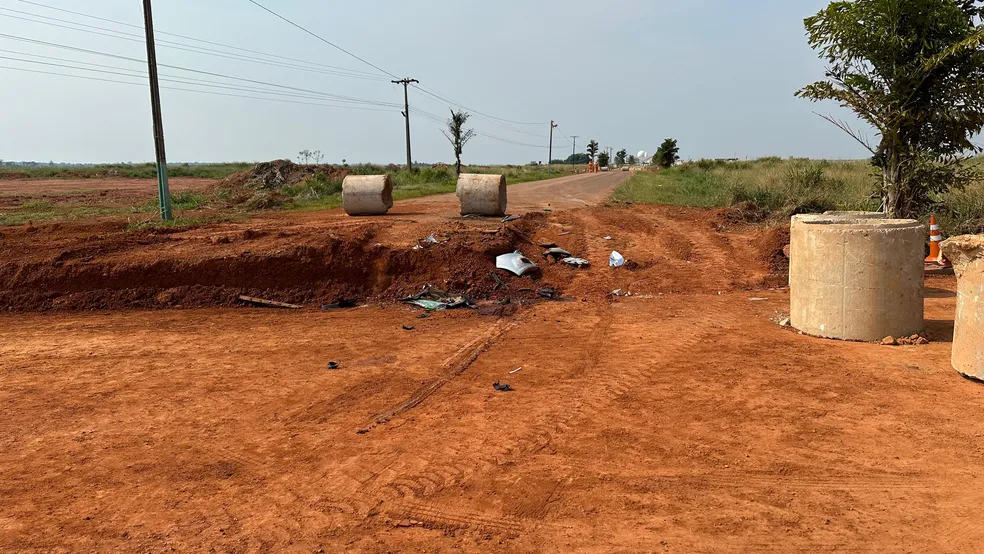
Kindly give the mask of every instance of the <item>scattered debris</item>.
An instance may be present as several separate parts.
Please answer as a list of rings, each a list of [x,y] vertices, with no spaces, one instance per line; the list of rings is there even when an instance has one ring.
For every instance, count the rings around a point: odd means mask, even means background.
[[[420,250],[424,248],[419,244],[416,244],[418,245],[413,246],[412,250]]]
[[[566,236],[571,234],[571,232],[569,231],[562,231],[562,232],[557,235],[560,236]]]
[[[551,212],[554,211],[550,208],[544,208],[543,211],[546,212]]]
[[[510,272],[520,277],[529,271],[538,269],[538,266],[532,262],[518,251],[512,253],[501,255],[496,258],[496,267]]]
[[[542,288],[537,291],[537,294],[541,297],[551,299],[555,298],[556,292],[553,288]]]
[[[279,302],[246,296],[238,296],[239,300],[247,303],[261,306],[278,308],[289,309],[301,309],[303,306]]]
[[[898,343],[894,336],[888,336],[884,338],[883,338],[881,342],[882,345],[890,346],[894,346],[898,345]]]
[[[327,364],[328,369],[332,370],[336,370],[341,368],[341,362],[332,361]]]
[[[406,331],[411,331],[415,330],[415,327],[413,326],[404,324],[403,326],[402,324],[402,329]]]
[[[620,267],[624,265],[626,260],[619,252],[613,251],[610,255],[610,267]]]
[[[924,345],[929,344],[930,341],[925,337],[919,334],[915,334],[910,336],[897,339],[896,343],[899,345]]]
[[[494,270],[490,271],[490,275],[492,279],[496,284],[495,288],[498,289],[506,286],[506,284],[498,275]]]
[[[610,294],[614,296],[621,296],[624,294],[623,293],[622,289],[616,289],[612,291],[611,292]]]
[[[558,247],[553,247],[546,250],[543,254],[543,258],[553,258],[555,262],[560,259],[572,257],[572,254],[566,250]]]
[[[509,372],[509,374],[514,374],[522,370],[524,368],[521,366]]]
[[[474,308],[475,306],[469,298],[463,295],[453,296],[427,284],[419,294],[404,299],[404,302],[421,307],[428,311],[451,309],[466,307]]]
[[[425,319],[429,318],[429,315],[427,313],[423,313],[416,316],[417,319]]]
[[[325,311],[336,309],[347,309],[356,307],[357,303],[355,301],[342,298],[338,298],[335,303],[329,304],[323,304],[320,308]]]
[[[613,237],[611,236],[605,236],[603,239],[607,241],[609,241],[613,240]]]
[[[562,260],[563,263],[577,267],[590,267],[590,263],[587,259],[573,257],[569,257]]]
[[[514,391],[514,389],[508,384],[501,384],[497,380],[493,385],[494,389],[501,392],[505,392]]]
[[[433,243],[438,243],[438,241],[434,235],[432,233],[426,240],[426,242]]]
[[[540,247],[546,249],[556,248],[558,245],[555,243],[552,242],[548,243],[543,243],[539,244]]]
[[[753,298],[749,298],[749,301],[764,301],[768,300],[768,298],[754,297]]]
[[[519,215],[506,215],[502,220],[503,223],[514,221],[519,219],[522,217]]]
[[[788,318],[781,319],[778,323],[779,327],[785,328],[790,326],[791,322],[790,318],[786,317]]]

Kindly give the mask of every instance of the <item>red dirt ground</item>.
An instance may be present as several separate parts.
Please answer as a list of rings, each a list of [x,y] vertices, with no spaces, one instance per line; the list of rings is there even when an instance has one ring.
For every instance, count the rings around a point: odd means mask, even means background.
[[[984,424],[974,417],[984,397],[984,385],[959,378],[948,365],[955,289],[952,277],[930,277],[927,282],[927,346],[894,347],[820,340],[780,328],[771,320],[789,307],[774,249],[782,232],[725,223],[727,213],[667,207],[591,207],[528,215],[502,230],[497,222],[453,219],[453,199],[436,198],[399,205],[390,218],[348,219],[335,213],[274,216],[261,220],[125,238],[114,222],[2,230],[2,301],[18,313],[0,313],[0,551],[23,552],[444,552],[974,552],[984,537],[979,517]],[[417,319],[418,310],[391,301],[426,280],[455,291],[474,291],[482,301],[533,299],[523,288],[557,285],[571,301],[543,301],[500,319],[461,309]],[[540,241],[553,241],[595,263],[579,272],[547,263],[540,281],[507,277],[508,289],[491,290],[490,255],[515,245],[534,258]],[[151,291],[172,292],[183,306],[226,304],[225,293],[259,290],[284,299],[318,286],[300,312],[241,308],[138,310]],[[313,307],[340,282],[370,301],[360,308],[323,312]],[[581,177],[542,194],[554,197],[600,196],[617,183]],[[542,183],[516,189],[516,205],[539,206]],[[606,267],[613,248],[640,265],[636,269]],[[411,247],[432,231],[452,240],[420,250]],[[509,382],[515,392],[495,392],[493,381]],[[205,301],[181,286],[219,295]],[[614,298],[607,293],[617,287],[634,295]],[[376,268],[360,275],[357,261]]]

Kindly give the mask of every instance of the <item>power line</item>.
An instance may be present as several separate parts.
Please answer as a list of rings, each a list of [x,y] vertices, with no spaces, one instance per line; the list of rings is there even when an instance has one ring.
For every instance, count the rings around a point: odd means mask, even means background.
[[[394,79],[398,79],[397,76],[356,55],[307,29],[300,25],[273,11],[254,0],[246,0],[267,12],[308,34],[329,45],[383,73]]]
[[[74,63],[107,69],[98,70],[59,63],[44,62],[0,55],[0,59],[78,70],[130,77],[148,77],[145,72],[101,64],[71,60],[61,60],[60,58],[0,49],[0,53],[8,53],[62,61],[70,61]],[[318,96],[280,92],[253,87],[242,87],[232,86],[227,83],[197,79],[165,74],[161,74],[160,81],[230,90],[261,93],[278,96],[320,100],[331,99],[339,102],[362,103],[335,99],[328,95],[322,94]],[[395,104],[380,104],[395,107]]]
[[[161,86],[161,89],[211,95],[216,96],[260,100],[291,104],[327,107],[346,109],[363,111],[392,112],[391,108],[387,109],[331,104],[321,103],[303,102],[273,98],[231,94],[174,87]],[[0,66],[1,69],[48,75],[58,76],[93,81],[130,85],[142,87],[147,87],[146,83],[139,83],[79,75],[5,66]],[[134,74],[134,78],[139,77]]]
[[[322,37],[266,7],[255,0],[246,0],[293,26],[327,44],[397,80],[399,77],[362,58]],[[491,119],[507,123],[522,125],[542,125],[547,123],[541,122],[521,122],[497,117],[474,109],[454,101],[442,96],[433,90],[418,84],[412,84],[414,88],[445,102],[455,105],[474,113]],[[512,129],[513,131],[522,132]]]
[[[372,73],[293,58],[245,48],[174,33],[159,30],[155,30],[155,34],[175,37],[230,49],[308,65],[377,77]],[[143,26],[66,9],[28,0],[17,0],[23,3],[74,15],[133,28],[143,29]],[[45,17],[37,14],[30,14],[39,17]],[[84,25],[84,24],[72,22],[77,25]]]
[[[362,72],[356,72],[342,68],[324,69],[303,66],[257,58],[164,40],[155,41],[164,47],[176,50],[253,63],[302,71],[342,77],[375,81],[386,81],[384,77]],[[79,28],[2,13],[1,16],[64,29],[133,42],[144,43],[145,39],[140,38],[141,35],[80,23],[72,22],[31,13],[0,7],[0,10],[26,14],[31,16],[88,28]],[[99,31],[88,30],[97,28]]]
[[[377,101],[339,95],[273,83],[221,74],[212,72],[165,64],[158,64],[162,67],[239,81],[255,84],[330,97],[335,100],[371,104],[397,108],[398,104]],[[5,38],[48,46],[114,58],[132,62],[145,63],[145,61],[140,59],[66,45],[0,33],[0,38]]]
[[[498,121],[520,125],[546,125],[548,122],[522,122],[501,118],[484,113],[447,98],[432,90],[422,86],[416,85],[414,87],[422,92],[435,98],[467,110],[476,114],[484,116]]]

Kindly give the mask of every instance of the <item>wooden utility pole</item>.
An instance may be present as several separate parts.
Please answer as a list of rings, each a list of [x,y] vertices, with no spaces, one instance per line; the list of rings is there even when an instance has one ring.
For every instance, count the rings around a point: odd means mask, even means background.
[[[407,171],[412,172],[411,138],[409,112],[408,93],[408,86],[412,83],[419,83],[419,81],[415,79],[403,78],[405,79],[390,81],[395,84],[401,84],[404,86],[405,94],[405,110],[403,113],[406,123],[406,137],[407,159]]]
[[[162,220],[169,221],[173,219],[169,188],[164,135],[161,111],[161,105],[158,78],[151,0],[143,0],[150,86],[155,147],[155,153],[157,168],[159,200],[159,207]]]
[[[575,162],[574,157],[576,154],[576,139],[579,137],[575,135],[572,135],[573,142],[572,149],[572,170],[576,170],[576,166]]]
[[[552,144],[553,128],[559,127],[551,119],[550,124],[549,140],[548,155],[548,175],[551,171],[552,157]]]

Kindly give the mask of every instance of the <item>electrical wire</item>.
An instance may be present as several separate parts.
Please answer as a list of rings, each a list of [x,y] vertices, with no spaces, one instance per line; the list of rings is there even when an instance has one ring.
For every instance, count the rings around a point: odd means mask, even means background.
[[[522,122],[501,118],[487,114],[469,107],[445,97],[433,90],[418,84],[414,84],[413,87],[430,96],[447,103],[464,109],[468,111],[488,118],[506,123],[521,125],[548,125],[550,122]]]
[[[395,79],[399,79],[397,76],[377,66],[322,37],[266,7],[255,0],[246,0],[289,24],[348,55],[373,68]]]
[[[159,81],[167,82],[246,92],[252,92],[285,97],[321,100],[332,100],[338,102],[353,103],[346,100],[340,100],[324,95],[308,95],[288,93],[252,87],[239,87],[220,82],[189,78],[180,76],[165,74],[159,74]],[[1,53],[11,53],[45,59],[51,59],[61,61],[70,61],[74,63],[107,69],[98,70],[58,63],[44,62],[0,55],[0,59],[85,71],[131,77],[147,78],[146,72],[102,64],[72,60],[63,60],[53,57],[0,49]],[[387,107],[398,108],[399,104],[393,104]]]
[[[158,39],[157,44],[165,48],[194,53],[264,65],[335,76],[381,82],[388,81],[383,77],[369,74],[357,73],[350,73],[349,70],[339,69],[328,70],[272,61],[195,46]],[[78,28],[45,21],[40,21],[0,12],[0,16],[80,32],[143,44],[147,39],[141,35],[74,22],[33,14],[32,16],[89,28]],[[1,7],[0,10],[21,13],[28,13]],[[94,31],[89,29],[98,29],[105,32]]]
[[[316,34],[311,31],[266,7],[255,0],[246,0],[278,18],[325,43],[395,79],[400,79],[397,76],[364,59]],[[522,125],[547,125],[547,122],[523,122],[511,120],[490,115],[471,108],[442,96],[433,90],[415,83],[414,88],[445,102],[458,106],[469,111],[501,122]]]
[[[327,107],[346,109],[363,111],[392,112],[393,110],[387,109],[319,103],[303,102],[270,98],[205,91],[175,87],[161,86],[161,89],[196,93],[217,96],[261,100],[291,104]],[[87,80],[147,87],[147,83],[138,83],[93,77],[21,68],[0,65],[0,69],[66,77]]]
[[[366,72],[358,70],[335,66],[259,51],[207,40],[180,34],[163,31],[155,28],[155,35],[165,35],[201,43],[282,60],[302,64],[376,77],[375,73]],[[48,9],[127,27],[144,30],[144,25],[140,25],[106,18],[44,4],[28,0],[18,0],[19,2]],[[45,17],[36,14],[32,14],[38,17]],[[72,22],[77,25],[84,25],[84,24]]]
[[[233,80],[294,91],[325,96],[334,100],[355,102],[390,107],[399,107],[399,104],[358,98],[328,93],[273,83],[239,77],[167,64],[157,64],[161,67]],[[0,33],[0,38],[4,38],[86,53],[145,64],[145,60],[66,45]]]

